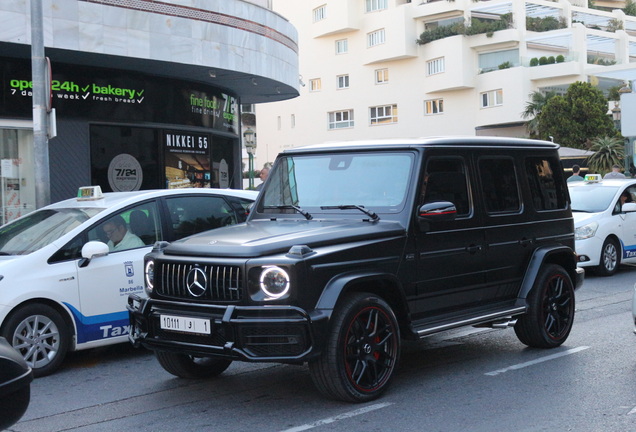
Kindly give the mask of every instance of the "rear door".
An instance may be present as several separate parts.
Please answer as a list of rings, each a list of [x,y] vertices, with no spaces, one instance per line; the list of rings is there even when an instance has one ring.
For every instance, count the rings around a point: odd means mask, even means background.
[[[547,153],[543,155],[535,153],[530,156],[527,151],[508,150],[508,155],[494,154],[484,154],[478,160],[478,170],[485,211],[486,259],[486,276],[488,287],[484,299],[488,302],[514,301],[518,295],[520,286],[534,251],[544,245],[553,245],[557,243],[572,242],[572,219],[567,214],[568,203],[566,186],[561,165],[556,154]]]

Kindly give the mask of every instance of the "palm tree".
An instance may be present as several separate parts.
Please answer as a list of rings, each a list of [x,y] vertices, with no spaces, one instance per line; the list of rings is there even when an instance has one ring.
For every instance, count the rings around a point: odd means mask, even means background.
[[[551,91],[544,93],[540,91],[535,91],[530,94],[529,93],[530,101],[526,103],[525,109],[520,115],[525,119],[529,119],[526,125],[530,137],[534,137],[538,136],[538,118],[541,111],[548,101],[551,98],[557,95],[555,92]]]
[[[624,142],[622,138],[615,136],[606,136],[604,137],[597,137],[592,140],[590,150],[596,152],[588,158],[587,162],[591,172],[595,172],[603,175],[612,170],[612,165],[616,164],[622,166],[624,159]]]

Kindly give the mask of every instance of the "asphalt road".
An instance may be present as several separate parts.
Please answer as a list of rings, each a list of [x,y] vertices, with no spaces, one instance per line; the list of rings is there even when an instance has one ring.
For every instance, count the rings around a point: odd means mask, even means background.
[[[60,373],[33,381],[30,406],[22,420],[8,430],[29,432],[76,431],[256,431],[260,432],[335,431],[410,431],[453,432],[534,431],[621,432],[636,430],[636,337],[632,332],[631,297],[636,277],[636,267],[625,267],[611,279],[586,274],[586,283],[577,293],[577,309],[574,328],[567,342],[561,347],[551,350],[528,349],[518,341],[513,330],[467,329],[444,333],[404,347],[397,376],[388,392],[379,400],[365,404],[347,404],[324,399],[314,388],[306,366],[234,363],[221,377],[205,381],[180,380],[163,371],[151,353],[124,345],[71,354]]]

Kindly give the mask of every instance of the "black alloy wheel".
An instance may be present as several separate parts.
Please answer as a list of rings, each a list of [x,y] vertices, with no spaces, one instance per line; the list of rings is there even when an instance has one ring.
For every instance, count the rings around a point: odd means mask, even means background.
[[[310,363],[310,370],[315,384],[322,393],[331,398],[353,402],[366,402],[377,398],[385,391],[389,384],[398,362],[400,349],[400,337],[397,321],[389,305],[377,296],[365,293],[357,293],[344,299],[334,313],[333,324],[327,346],[319,359]]]

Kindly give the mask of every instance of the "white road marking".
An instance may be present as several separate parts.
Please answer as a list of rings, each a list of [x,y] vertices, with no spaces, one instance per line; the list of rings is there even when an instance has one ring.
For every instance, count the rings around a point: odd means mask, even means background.
[[[629,415],[636,414],[636,407],[635,407],[627,414]]]
[[[577,353],[591,347],[587,346],[582,346],[575,348],[571,349],[551,355],[539,358],[531,361],[510,366],[509,367],[485,373],[485,375],[491,376],[495,376],[510,371],[520,369],[531,366],[565,356]]]
[[[283,432],[299,432],[307,430],[338,421],[364,414],[371,411],[376,410],[392,405],[394,403],[379,403],[348,412],[332,417],[316,421],[316,422],[299,426],[284,430]]]

